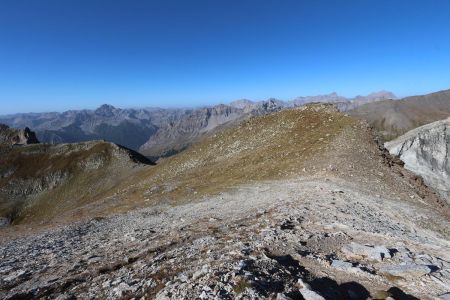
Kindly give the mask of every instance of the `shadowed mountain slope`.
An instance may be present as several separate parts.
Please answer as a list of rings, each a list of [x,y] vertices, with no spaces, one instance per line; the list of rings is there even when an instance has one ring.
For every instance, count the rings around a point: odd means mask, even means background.
[[[142,164],[150,164],[151,162],[141,155],[133,151],[111,143],[100,141],[91,141],[77,144],[61,144],[57,145],[41,144],[21,146],[0,145],[0,216],[5,224],[11,222],[15,224],[23,222],[46,221],[59,216],[66,211],[72,210],[100,198],[102,193],[118,184],[123,179],[137,171]]]

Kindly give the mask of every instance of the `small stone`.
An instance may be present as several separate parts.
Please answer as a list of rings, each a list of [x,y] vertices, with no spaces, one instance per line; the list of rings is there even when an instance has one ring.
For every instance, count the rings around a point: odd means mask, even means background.
[[[23,277],[27,274],[25,270],[19,270],[15,272],[4,278],[3,280],[9,282],[13,281],[19,278]]]
[[[213,290],[208,286],[203,286],[202,290],[206,292],[210,292]]]
[[[122,297],[126,291],[130,291],[132,290],[130,286],[127,284],[122,282],[116,287],[113,290],[114,295],[118,297]]]
[[[287,296],[282,293],[278,293],[277,296],[276,300],[291,300],[293,299]]]
[[[195,280],[203,276],[205,274],[200,270],[195,272],[194,271],[192,278],[194,280]]]
[[[326,299],[317,293],[309,289],[305,288],[302,289],[300,289],[300,292],[304,299],[307,300],[324,300]]]
[[[208,296],[205,291],[202,291],[202,292],[199,297],[201,299],[208,299]]]
[[[386,247],[382,246],[373,246],[375,247],[363,245],[353,242],[344,246],[341,249],[348,259],[361,259],[365,258],[376,261],[381,261],[386,258],[391,258],[390,252]]]
[[[188,281],[188,277],[187,275],[183,273],[182,275],[181,273],[178,277],[178,279],[182,282],[186,282]]]
[[[331,264],[332,267],[343,270],[347,271],[353,267],[352,263],[343,261],[341,260],[333,260]]]
[[[301,290],[303,288],[310,289],[310,285],[302,280],[300,277],[297,282],[298,285]]]
[[[102,285],[103,288],[107,288],[111,286],[111,282],[112,281],[109,280],[105,281]]]
[[[197,271],[193,274],[192,279],[195,280],[203,276],[208,273],[209,269],[208,265],[206,264],[202,266],[202,269]]]
[[[238,265],[239,269],[242,269],[246,267],[247,263],[243,260],[240,260]]]

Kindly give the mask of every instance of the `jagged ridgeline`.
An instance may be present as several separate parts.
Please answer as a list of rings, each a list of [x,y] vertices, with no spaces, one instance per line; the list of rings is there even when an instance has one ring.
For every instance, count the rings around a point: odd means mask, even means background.
[[[358,96],[354,98],[346,98],[333,93],[325,95],[299,97],[289,101],[283,101],[271,98],[263,101],[252,101],[244,99],[232,102],[228,105],[221,104],[207,107],[185,109],[179,108],[167,109],[157,108],[137,108],[121,109],[105,104],[94,110],[72,110],[63,112],[33,113],[17,114],[5,116],[0,116],[0,122],[16,128],[30,127],[35,131],[40,141],[46,143],[70,143],[101,139],[107,140],[137,151],[151,158],[167,157],[182,151],[198,141],[208,133],[239,122],[251,116],[257,116],[288,108],[300,106],[314,102],[324,102],[336,104],[340,110],[348,110],[369,102],[397,98],[391,92],[381,91],[364,96]]]
[[[15,130],[2,126],[0,150],[0,218],[3,225],[46,220],[62,216],[65,212],[72,211],[77,208],[100,199],[105,191],[113,187],[126,177],[136,172],[141,166],[152,163],[140,154],[123,147],[105,141],[94,141],[72,144],[51,145],[47,144],[27,144],[37,141],[30,130]]]

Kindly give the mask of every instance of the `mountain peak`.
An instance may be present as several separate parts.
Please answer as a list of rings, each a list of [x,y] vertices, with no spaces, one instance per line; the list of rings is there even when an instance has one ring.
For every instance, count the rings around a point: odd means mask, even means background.
[[[379,100],[384,99],[397,99],[397,97],[392,92],[384,90],[380,90],[382,91],[374,92],[373,92],[367,95],[366,97],[370,99],[375,99]]]
[[[96,109],[98,110],[107,109],[111,110],[116,109],[115,107],[109,104],[103,104],[98,108]]]
[[[114,112],[116,109],[115,107],[109,104],[104,104],[95,110],[95,112],[97,115],[106,116],[104,117],[112,116]]]

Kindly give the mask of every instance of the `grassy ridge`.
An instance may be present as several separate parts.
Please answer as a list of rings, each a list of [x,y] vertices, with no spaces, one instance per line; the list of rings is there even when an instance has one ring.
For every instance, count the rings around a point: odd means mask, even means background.
[[[119,189],[120,198],[129,205],[150,205],[162,202],[176,204],[197,199],[203,195],[214,194],[234,186],[260,180],[275,179],[295,176],[304,172],[302,168],[309,167],[315,163],[319,166],[332,141],[345,129],[355,125],[357,121],[336,111],[332,105],[312,105],[306,107],[281,111],[264,116],[251,118],[234,127],[226,129],[216,134],[207,137],[187,150],[162,162],[153,168],[143,170],[136,176],[122,183]],[[120,202],[116,209],[121,212]]]
[[[98,141],[84,143],[53,145],[38,144],[21,147],[13,147],[3,146],[0,150],[2,163],[0,169],[0,217],[7,217],[12,220],[14,224],[37,221],[46,221],[72,210],[101,198],[104,192],[112,188],[132,172],[135,165],[132,155],[126,150],[110,143]]]

